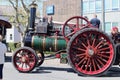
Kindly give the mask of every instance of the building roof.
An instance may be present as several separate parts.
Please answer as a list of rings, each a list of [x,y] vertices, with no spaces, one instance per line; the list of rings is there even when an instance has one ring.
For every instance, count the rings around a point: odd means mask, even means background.
[[[11,28],[12,26],[10,23],[4,20],[0,20],[0,27],[1,25],[7,28]]]
[[[8,18],[1,16],[0,17],[0,27],[1,25],[7,28],[11,28],[13,26],[8,22]]]

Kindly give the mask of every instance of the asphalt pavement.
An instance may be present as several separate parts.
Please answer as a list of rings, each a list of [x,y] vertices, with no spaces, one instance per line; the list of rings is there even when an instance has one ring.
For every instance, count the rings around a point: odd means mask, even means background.
[[[11,60],[12,54],[7,54],[6,58],[6,62],[5,62],[3,74],[4,76],[3,75],[3,80],[120,80],[120,68],[118,66],[114,66],[106,73],[107,74],[99,77],[85,77],[77,75],[77,73],[71,68],[69,64],[60,64],[60,60],[58,59],[49,59],[45,60],[43,64],[39,67],[35,68],[32,72],[28,73],[19,73],[13,66]]]

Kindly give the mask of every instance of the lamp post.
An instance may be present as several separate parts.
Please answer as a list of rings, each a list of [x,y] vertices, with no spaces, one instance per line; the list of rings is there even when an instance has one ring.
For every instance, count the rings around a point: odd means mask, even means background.
[[[83,16],[83,0],[80,0],[80,16]]]
[[[102,15],[101,13],[102,17],[102,30],[105,31],[105,2],[104,1],[106,0],[102,0]]]

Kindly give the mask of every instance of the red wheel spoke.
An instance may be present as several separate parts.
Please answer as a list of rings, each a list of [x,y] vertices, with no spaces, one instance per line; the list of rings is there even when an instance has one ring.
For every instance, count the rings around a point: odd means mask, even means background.
[[[19,59],[15,61],[18,63],[21,63],[21,60]]]
[[[85,54],[84,53],[80,54],[82,53],[76,55],[77,57],[80,56],[85,56]]]
[[[97,49],[103,42],[103,40],[101,40],[97,46],[95,48]]]
[[[73,49],[80,50],[80,51],[84,51],[85,53],[86,50],[81,48],[75,47],[73,47]]]
[[[89,57],[87,60],[87,62],[85,66],[85,67],[86,72],[89,66],[90,60],[90,59]]]
[[[73,31],[73,32],[68,34],[68,35],[65,36],[67,37],[71,36],[76,32]]]
[[[81,67],[82,70],[84,68],[87,61],[86,62],[86,58],[83,62],[82,66]]]
[[[75,30],[75,27],[74,29],[75,25],[66,24],[70,27],[68,28],[72,28],[70,29]]]
[[[77,22],[76,26],[77,30],[79,27],[79,18],[76,18]]]
[[[29,63],[31,62],[27,63],[26,63],[29,67],[30,68],[33,66]]]
[[[98,58],[97,61],[101,64],[99,65],[104,66],[103,62]]]
[[[93,39],[92,46],[94,47],[96,39]]]
[[[94,60],[96,65],[98,68],[99,70],[101,68],[96,59]]]
[[[98,54],[110,54],[110,52],[102,51],[101,53],[99,50]]]
[[[22,61],[20,60],[16,60],[16,63],[18,66],[22,64]]]
[[[92,66],[93,66],[92,62],[92,58],[90,58],[89,69],[90,73],[92,70]]]
[[[101,56],[97,56],[97,61],[99,59],[104,62],[107,63],[107,59],[106,61],[105,59],[100,57]]]
[[[87,47],[84,43],[81,43],[86,49]]]
[[[92,62],[94,70],[96,71],[96,67],[94,59],[92,59]]]
[[[84,55],[81,61],[80,59],[80,62],[77,64],[80,65],[84,60],[85,62],[85,58]]]
[[[103,57],[109,59],[109,56],[101,54],[97,54],[98,56]]]
[[[88,46],[90,46],[90,41],[88,39],[87,42]]]
[[[34,58],[29,58],[29,61],[34,61]]]
[[[99,49],[99,51],[110,50],[110,48],[108,47],[106,48]]]

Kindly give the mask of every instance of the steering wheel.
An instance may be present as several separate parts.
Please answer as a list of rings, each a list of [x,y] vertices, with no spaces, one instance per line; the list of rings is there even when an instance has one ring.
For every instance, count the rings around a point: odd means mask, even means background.
[[[90,26],[90,22],[86,19],[83,17],[79,16],[76,16],[72,17],[69,19],[64,23],[62,32],[64,37],[67,42],[69,41],[73,34],[74,34],[79,30],[83,28],[88,27]]]

